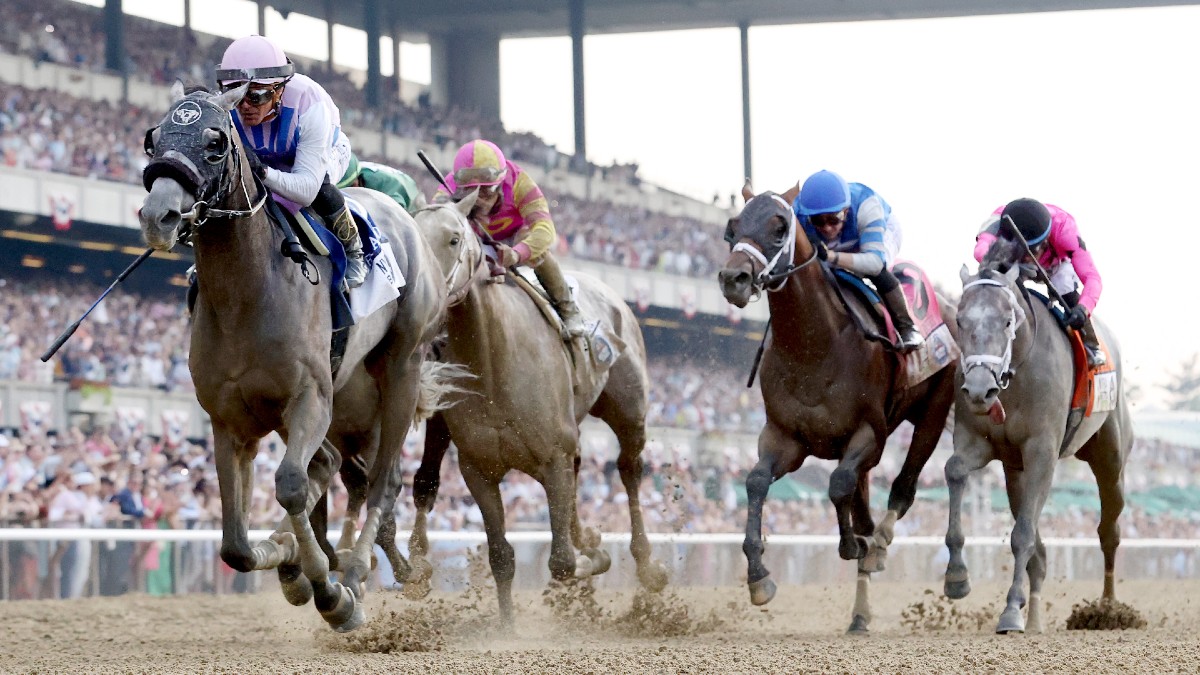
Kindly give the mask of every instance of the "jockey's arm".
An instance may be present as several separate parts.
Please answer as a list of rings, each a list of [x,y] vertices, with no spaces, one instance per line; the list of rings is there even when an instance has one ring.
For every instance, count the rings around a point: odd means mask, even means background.
[[[860,225],[857,251],[838,251],[834,257],[834,264],[864,277],[874,277],[890,266],[887,249],[884,244],[885,221],[882,212],[877,214],[867,213],[876,216],[865,225]],[[863,210],[858,214],[863,216]]]
[[[333,144],[334,125],[325,106],[313,105],[299,116],[299,137],[294,164],[290,173],[268,167],[264,181],[271,190],[289,200],[303,206],[312,205],[328,171],[328,149]]]
[[[540,189],[527,173],[522,172],[514,184],[513,196],[517,209],[529,230],[526,236],[514,247],[523,262],[539,258],[552,248],[557,239],[556,229],[551,217],[547,200]]]
[[[1079,236],[1074,219],[1069,217],[1060,226],[1054,229],[1052,247],[1060,255],[1070,259],[1073,267],[1083,286],[1079,302],[1087,311],[1089,315],[1093,312],[1101,294],[1103,284],[1098,270],[1090,253]]]
[[[996,241],[999,224],[999,215],[993,214],[982,225],[976,239],[976,243],[974,251],[974,257],[977,262],[981,261],[991,246]]]

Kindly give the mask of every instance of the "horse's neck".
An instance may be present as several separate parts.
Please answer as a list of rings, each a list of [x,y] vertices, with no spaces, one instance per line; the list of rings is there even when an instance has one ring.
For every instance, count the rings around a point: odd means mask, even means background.
[[[253,217],[225,220],[211,220],[201,227],[194,240],[197,276],[206,304],[219,309],[222,315],[227,310],[239,313],[256,313],[277,295],[276,290],[282,276],[279,269],[282,258],[278,251],[280,240],[266,216],[265,210],[260,210]],[[262,315],[263,320],[271,320],[272,316]]]
[[[822,269],[815,263],[789,277],[783,288],[778,291],[768,293],[768,301],[770,306],[772,339],[775,348],[784,350],[794,358],[806,361],[826,361],[830,349],[836,348],[838,339],[851,320],[833,288],[825,278]]]

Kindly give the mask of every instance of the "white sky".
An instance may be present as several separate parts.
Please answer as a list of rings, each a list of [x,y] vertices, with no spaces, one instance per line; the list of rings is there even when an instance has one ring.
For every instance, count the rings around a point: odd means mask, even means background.
[[[959,265],[969,261],[977,227],[996,206],[1023,195],[1057,204],[1073,213],[1106,281],[1098,312],[1120,335],[1130,380],[1142,386],[1146,406],[1159,401],[1158,383],[1199,347],[1193,313],[1200,217],[1189,208],[1200,179],[1200,127],[1197,123],[1200,6],[944,19],[750,28],[750,50],[754,172],[757,189],[782,190],[816,170],[830,168],[883,194],[904,224],[903,256],[920,262],[935,280],[957,289]],[[743,175],[739,43],[736,28],[697,31],[585,37],[586,108],[589,157],[599,163],[638,161],[645,179],[706,200],[738,190]],[[566,37],[501,42],[501,117],[511,130],[532,130],[568,153],[574,149],[570,41]],[[194,28],[235,38],[256,30],[255,6],[245,0],[193,1]],[[267,33],[291,52],[326,59],[324,21],[293,16],[286,22],[269,9]],[[365,34],[335,26],[335,60],[348,66],[365,67]],[[123,0],[127,12],[181,24],[182,0]],[[401,69],[406,80],[429,82],[429,48],[402,42]],[[390,52],[384,52],[383,69],[390,74]]]

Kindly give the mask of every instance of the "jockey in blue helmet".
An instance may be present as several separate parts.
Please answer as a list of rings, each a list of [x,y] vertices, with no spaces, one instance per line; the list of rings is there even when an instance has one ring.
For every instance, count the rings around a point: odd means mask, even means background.
[[[832,267],[840,267],[871,280],[880,294],[896,328],[899,350],[906,353],[924,344],[924,339],[916,329],[898,281],[891,269],[899,250],[901,239],[900,227],[888,204],[870,188],[860,183],[848,183],[837,173],[823,169],[806,179],[793,203],[793,210],[809,237],[816,245],[818,256]]]

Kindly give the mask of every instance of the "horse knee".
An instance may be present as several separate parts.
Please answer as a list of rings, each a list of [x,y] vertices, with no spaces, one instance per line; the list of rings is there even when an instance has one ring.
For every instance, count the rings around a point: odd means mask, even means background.
[[[857,476],[849,470],[842,467],[839,467],[832,472],[830,477],[829,490],[828,494],[832,502],[836,504],[842,503],[851,498],[857,488]]]
[[[307,504],[308,484],[307,472],[296,466],[284,463],[280,466],[276,474],[276,499],[289,515],[295,515],[304,512]]]
[[[970,472],[964,459],[958,455],[953,455],[947,462],[944,470],[945,478],[948,484],[961,483],[966,481]]]

